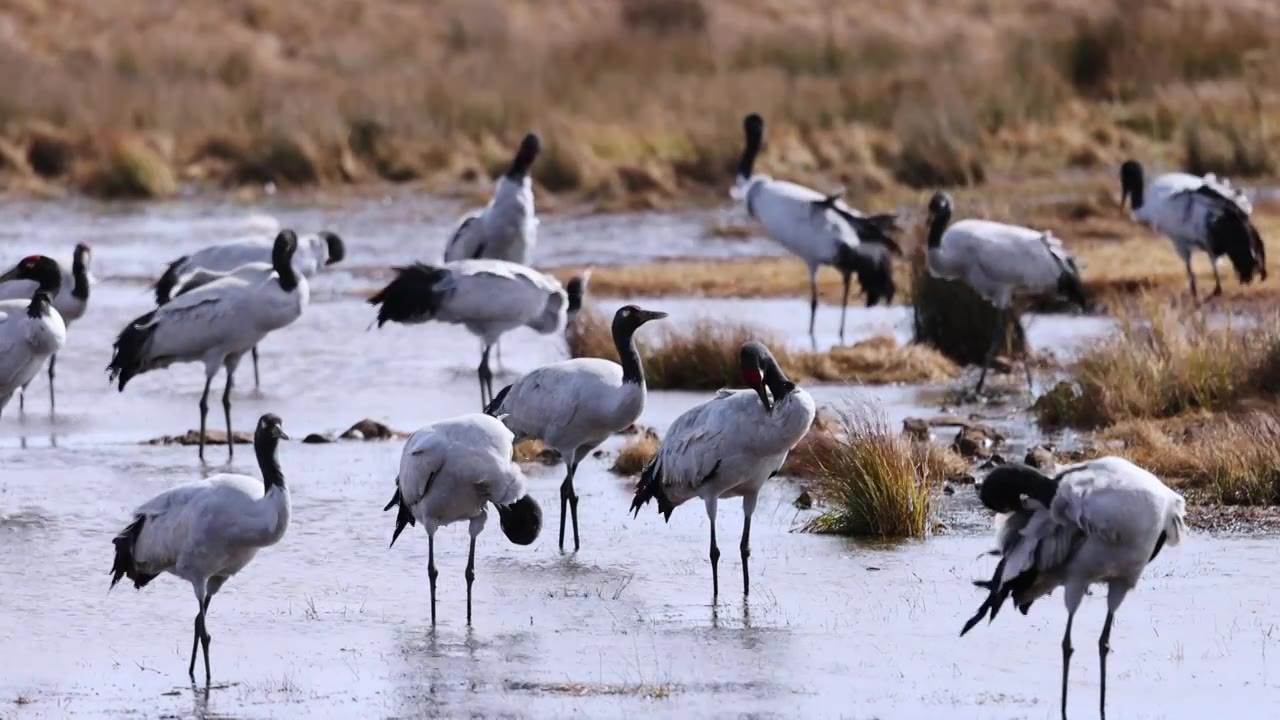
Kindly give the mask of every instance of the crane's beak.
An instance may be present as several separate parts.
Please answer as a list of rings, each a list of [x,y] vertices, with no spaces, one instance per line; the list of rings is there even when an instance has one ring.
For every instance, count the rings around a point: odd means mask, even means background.
[[[668,313],[659,311],[641,310],[638,314],[641,324],[656,320],[663,319],[668,317]]]
[[[753,388],[759,396],[764,407],[767,413],[771,413],[773,407],[768,397],[768,394],[766,388],[763,383],[761,383]]]
[[[18,267],[14,267],[7,272],[2,276],[0,276],[0,283],[15,279],[18,275],[19,269]]]

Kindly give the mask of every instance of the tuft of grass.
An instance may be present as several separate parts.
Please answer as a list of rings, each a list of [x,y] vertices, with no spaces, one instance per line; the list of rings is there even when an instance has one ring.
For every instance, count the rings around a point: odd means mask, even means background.
[[[1257,130],[1237,123],[1211,119],[1191,121],[1183,133],[1183,166],[1189,172],[1199,175],[1215,173],[1221,176],[1241,176],[1250,177],[1274,174],[1278,167],[1268,139]]]
[[[706,31],[709,19],[709,13],[702,0],[621,0],[621,19],[624,27],[633,31],[649,32],[658,35],[665,35],[682,32],[702,34]]]
[[[640,474],[643,469],[656,454],[660,442],[656,433],[651,429],[645,428],[629,438],[619,453],[610,469],[615,474],[626,476],[632,476]]]
[[[109,199],[147,199],[167,197],[177,192],[177,182],[168,161],[143,141],[136,138],[126,138],[115,143],[101,163],[91,174],[85,183],[84,189],[88,194]]]
[[[869,384],[939,382],[956,377],[958,368],[938,352],[918,345],[900,346],[892,337],[873,337],[850,346],[835,348],[827,352],[792,351],[778,338],[749,324],[700,319],[688,325],[667,328],[640,340],[647,384],[654,389],[713,390],[739,384],[738,358],[741,345],[751,340],[761,341],[770,347],[784,372],[795,381],[856,382]],[[618,361],[609,323],[601,313],[588,309],[578,314],[571,331],[566,334],[570,357],[595,357]]]
[[[872,414],[856,415],[846,410],[835,417],[829,439],[812,445],[809,458],[803,461],[814,478],[811,488],[812,496],[826,507],[823,514],[809,521],[803,528],[809,532],[892,538],[923,537],[928,532],[931,509],[931,488],[944,478],[938,474],[943,463],[932,456],[938,450],[925,443],[915,443],[891,429],[883,418]]]
[[[997,309],[962,282],[937,279],[929,274],[922,251],[916,253],[912,260],[912,288],[913,324],[915,341],[932,347],[954,362],[964,365],[981,364],[986,356],[999,315]],[[1020,357],[1027,352],[1025,333],[1017,312],[1011,314],[1006,323],[1003,346],[997,349],[997,354],[1009,357]]]
[[[1125,420],[1169,418],[1194,410],[1222,411],[1248,398],[1273,397],[1280,392],[1280,313],[1231,318],[1221,324],[1202,311],[1183,313],[1149,297],[1135,308],[1121,311],[1117,333],[1081,356],[1070,368],[1074,384],[1061,385],[1038,400],[1035,407],[1041,427],[1103,428]]]
[[[273,182],[281,184],[302,185],[313,184],[320,179],[320,163],[317,150],[309,139],[296,134],[271,134],[258,139],[242,159],[236,171],[237,181],[243,183],[262,183]]]
[[[1235,505],[1280,505],[1280,424],[1272,407],[1265,411],[1254,411],[1239,416],[1196,414],[1165,420],[1129,420],[1105,431],[1099,437],[1106,448],[1120,447],[1116,452],[1163,478],[1192,491],[1208,502]]]

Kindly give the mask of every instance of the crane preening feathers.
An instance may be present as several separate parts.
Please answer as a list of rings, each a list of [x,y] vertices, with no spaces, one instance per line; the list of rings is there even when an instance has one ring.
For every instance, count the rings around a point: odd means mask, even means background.
[[[525,475],[512,459],[513,435],[499,420],[484,414],[471,414],[430,424],[414,433],[405,444],[394,495],[383,511],[394,509],[398,512],[391,542],[392,547],[405,527],[421,522],[428,536],[428,569],[432,626],[436,621],[436,582],[438,574],[434,560],[434,535],[439,527],[464,520],[469,522],[470,546],[465,576],[467,587],[467,624],[471,625],[476,537],[483,531],[487,518],[486,506],[492,503],[498,512],[501,528],[509,540],[518,545],[530,545],[540,533],[542,513],[539,505],[527,492]]]
[[[816,277],[819,266],[829,265],[841,272],[843,289],[840,341],[844,342],[844,330],[851,276],[857,275],[870,307],[880,302],[891,303],[895,294],[891,256],[903,254],[891,234],[896,230],[896,214],[865,215],[849,207],[841,198],[844,193],[825,194],[797,184],[754,173],[754,164],[763,142],[764,120],[756,113],[744,118],[745,144],[731,195],[745,204],[748,213],[763,225],[769,237],[803,260],[807,266],[811,289],[809,335],[813,338],[818,296]]]
[[[1107,583],[1107,614],[1099,641],[1101,685],[1100,709],[1105,719],[1106,659],[1114,614],[1128,593],[1134,589],[1144,569],[1166,545],[1178,545],[1185,531],[1185,504],[1183,498],[1147,471],[1119,457],[1106,457],[1066,467],[1052,478],[1022,464],[995,468],[979,488],[981,503],[998,514],[997,523],[997,554],[1002,556],[991,579],[974,583],[988,591],[988,596],[960,633],[964,635],[985,616],[992,620],[1009,598],[1024,615],[1036,600],[1063,586],[1068,617],[1062,642],[1063,658],[1061,713],[1066,718],[1068,670],[1072,649],[1070,639],[1073,618],[1090,584]]]
[[[670,426],[655,455],[643,472],[630,509],[636,514],[652,499],[668,521],[676,506],[694,498],[702,498],[710,523],[710,557],[713,573],[713,599],[718,597],[718,561],[720,554],[716,539],[717,500],[726,497],[743,497],[744,522],[740,548],[742,563],[744,596],[749,594],[748,557],[751,520],[759,493],[765,482],[780,470],[789,452],[809,431],[816,413],[813,397],[786,378],[769,349],[760,342],[748,342],[740,349],[739,372],[746,390],[720,390],[715,397],[683,413]]]

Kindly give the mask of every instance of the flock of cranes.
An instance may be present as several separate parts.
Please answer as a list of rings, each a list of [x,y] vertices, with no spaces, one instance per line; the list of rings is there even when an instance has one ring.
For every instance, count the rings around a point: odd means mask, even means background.
[[[544,365],[494,393],[488,356],[506,332],[523,326],[544,334],[562,333],[585,302],[586,276],[565,284],[530,267],[538,228],[529,171],[541,147],[533,133],[524,139],[487,206],[462,218],[440,263],[399,266],[393,279],[372,298],[378,324],[440,322],[461,325],[482,341],[477,375],[483,411],[426,425],[406,442],[388,511],[396,510],[393,545],[406,526],[421,523],[427,534],[432,623],[436,620],[434,536],[440,526],[468,521],[467,620],[470,624],[475,545],[492,503],[507,539],[522,546],[536,541],[543,515],[513,457],[513,443],[535,437],[557,451],[566,468],[560,491],[559,547],[564,551],[566,518],[571,520],[574,552],[580,549],[575,475],[581,462],[607,438],[633,425],[644,411],[647,389],[636,332],[665,313],[628,304],[615,313],[611,330],[620,361],[574,359]],[[1184,531],[1183,499],[1146,471],[1116,457],[1068,467],[1053,478],[1021,466],[996,469],[981,487],[981,501],[998,514],[998,565],[992,580],[979,582],[989,595],[962,633],[997,613],[1009,596],[1021,611],[1059,586],[1065,587],[1068,618],[1063,643],[1063,715],[1065,711],[1072,618],[1089,584],[1108,584],[1108,614],[1100,641],[1105,714],[1105,661],[1114,612],[1164,544],[1177,544]],[[204,457],[209,390],[220,369],[226,375],[222,398],[229,454],[232,446],[232,388],[241,358],[251,352],[258,384],[257,344],[298,319],[309,305],[309,278],[348,255],[343,239],[329,231],[301,238],[287,228],[274,235],[218,245],[175,259],[154,286],[156,307],[126,324],[117,337],[107,371],[122,392],[133,377],[177,363],[202,362],[206,377],[200,404],[200,458]],[[750,528],[758,494],[814,422],[815,400],[786,376],[767,346],[749,341],[739,352],[740,390],[723,390],[675,419],[638,483],[631,508],[636,514],[652,500],[666,519],[682,503],[700,497],[709,518],[713,598],[719,596],[717,509],[720,498],[743,498],[743,526],[740,541],[744,596],[749,594]],[[290,498],[277,450],[285,435],[280,417],[268,413],[260,418],[252,441],[263,479],[225,473],[173,488],[142,504],[115,540],[112,586],[126,576],[140,589],[164,572],[191,582],[197,602],[189,674],[194,678],[197,650],[202,649],[206,681],[210,678],[207,615],[210,600],[257,552],[281,540],[290,522]],[[851,278],[856,275],[869,306],[894,299],[893,258],[900,255],[894,214],[864,214],[831,195],[753,172],[763,141],[764,121],[754,113],[744,120],[745,144],[732,192],[771,237],[807,263],[811,284],[809,334],[814,336],[818,267],[832,265],[843,277],[842,339]],[[1050,232],[982,220],[953,220],[953,201],[941,191],[930,199],[925,251],[928,271],[936,277],[962,281],[1003,312],[1018,293],[1057,293],[1087,308],[1079,267]],[[66,340],[67,325],[83,315],[92,288],[89,247],[78,244],[69,269],[44,255],[26,256],[0,279],[0,408],[25,389],[47,361],[53,412],[54,359]],[[1144,186],[1141,166],[1131,160],[1121,170],[1122,190],[1136,217],[1168,235],[1188,267],[1193,249],[1205,250],[1215,263],[1226,254],[1243,282],[1265,275],[1265,252],[1244,197],[1219,178],[1169,173]],[[977,384],[980,391],[1000,336],[998,329]]]

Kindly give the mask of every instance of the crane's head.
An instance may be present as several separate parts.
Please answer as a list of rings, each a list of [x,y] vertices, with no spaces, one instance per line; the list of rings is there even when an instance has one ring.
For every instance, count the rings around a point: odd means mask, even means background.
[[[281,418],[273,413],[268,413],[261,416],[255,432],[255,440],[260,439],[270,439],[274,440],[289,439],[287,434],[284,432]]]
[[[505,506],[501,505],[496,506],[499,516],[501,529],[512,543],[523,546],[532,544],[539,535],[542,523],[542,512],[540,507],[531,495],[526,494],[515,502]]]
[[[325,243],[326,251],[326,256],[325,265],[330,265],[338,263],[345,259],[345,245],[342,238],[336,233],[329,231],[321,231],[316,235]]]
[[[668,317],[666,312],[646,310],[635,305],[626,305],[617,310],[612,324],[612,328],[615,339],[622,338],[627,338],[638,328],[648,322]]]
[[[782,387],[773,387],[769,381],[773,380],[775,375],[780,376],[782,381],[786,382],[771,352],[764,344],[758,341],[750,341],[743,344],[740,350],[739,365],[740,379],[743,385],[755,391],[759,397],[767,413],[773,410],[773,402],[781,399],[780,391]],[[769,396],[770,388],[775,392],[772,402]]]
[[[1123,208],[1127,199],[1134,210],[1140,209],[1143,203],[1144,175],[1143,169],[1140,163],[1131,159],[1122,164],[1120,170],[1120,176],[1122,192],[1120,202]]]
[[[38,289],[47,293],[51,296],[57,295],[61,285],[61,271],[56,261],[46,256],[40,255],[33,255],[22,259],[11,269],[0,277],[0,282],[12,280],[29,280],[34,282],[38,285]]]
[[[87,243],[81,242],[75,246],[73,257],[73,268],[84,269],[89,266],[91,255],[91,248]]]
[[[529,132],[522,140],[510,167],[507,173],[507,177],[513,180],[522,180],[528,172],[530,167],[538,155],[541,149],[540,137],[535,133]]]

